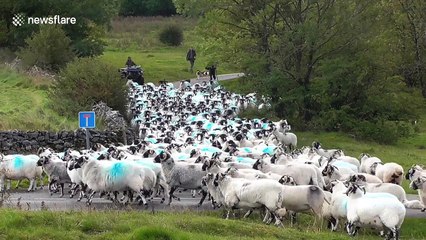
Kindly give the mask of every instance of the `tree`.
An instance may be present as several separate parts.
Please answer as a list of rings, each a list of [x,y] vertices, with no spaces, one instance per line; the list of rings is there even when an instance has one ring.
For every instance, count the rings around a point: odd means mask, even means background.
[[[400,54],[402,59],[400,71],[404,77],[406,84],[410,87],[419,86],[422,90],[422,94],[426,99],[426,81],[425,77],[426,73],[426,24],[426,3],[421,0],[400,0],[391,7],[393,18],[400,41],[398,41],[398,45],[401,50]]]
[[[176,13],[176,9],[172,1],[173,0],[123,0],[121,4],[120,11],[120,16],[159,16],[157,15],[164,16],[170,16]]]

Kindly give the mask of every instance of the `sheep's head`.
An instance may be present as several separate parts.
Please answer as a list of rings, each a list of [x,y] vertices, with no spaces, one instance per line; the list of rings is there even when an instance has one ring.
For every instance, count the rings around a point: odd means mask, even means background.
[[[37,162],[37,166],[42,166],[49,163],[50,159],[50,157],[53,155],[51,154],[47,155],[49,156],[41,156]]]
[[[204,163],[208,161],[208,156],[198,156],[196,160],[195,159],[195,163]]]
[[[358,185],[354,183],[350,183],[350,184],[346,192],[345,193],[348,197],[349,195],[350,194],[354,194],[352,195],[359,194],[366,194],[365,188]]]
[[[371,174],[374,175],[376,174],[377,167],[379,164],[382,165],[384,164],[381,162],[374,162],[370,167]]]
[[[283,185],[288,185],[295,186],[297,185],[293,177],[288,175],[284,175],[279,179],[279,183],[281,183]]]
[[[412,190],[422,189],[423,187],[423,185],[426,181],[426,177],[422,176],[423,177],[417,177],[417,179],[413,180],[410,184],[410,188],[414,189]]]
[[[353,176],[352,174],[348,180],[350,182],[354,183],[365,182],[363,183],[367,182],[366,177],[364,175],[358,174],[354,174]]]
[[[214,180],[214,174],[212,173],[208,173],[206,176],[202,177],[202,184],[205,186],[207,186],[207,183],[212,182],[210,181]]]
[[[205,160],[202,166],[202,171],[205,171],[209,169],[214,165],[215,161],[216,160],[207,160],[206,162]]]
[[[216,175],[214,179],[214,185],[217,187],[219,184],[221,182],[225,179],[227,175],[224,173],[220,173],[216,174]]]
[[[253,165],[253,169],[260,170],[264,167],[264,161],[263,161],[260,159],[258,159]]]
[[[144,158],[148,158],[154,156],[156,154],[155,150],[151,149],[149,149],[145,151],[143,155]]]
[[[414,164],[407,172],[405,177],[407,180],[411,180],[409,179],[413,178],[414,174],[416,174],[416,172],[421,172],[423,171],[423,167],[422,166],[416,165]]]
[[[312,147],[315,149],[320,149],[321,147],[320,143],[315,141],[312,143]]]
[[[158,163],[162,163],[168,161],[170,158],[172,161],[170,154],[164,151],[161,152],[161,153],[157,155],[154,159],[154,162]]]
[[[337,170],[339,170],[338,167],[334,166],[330,164],[327,164],[325,168],[323,169],[322,174],[324,176],[329,176],[329,177]]]
[[[361,153],[359,157],[360,160],[367,159],[365,158],[370,158],[371,156],[369,154],[365,153]]]
[[[137,146],[131,145],[133,146],[129,146],[128,149],[133,155],[137,152],[139,148]]]
[[[227,169],[225,173],[228,175],[233,176],[238,170],[238,169],[234,167],[231,167]]]

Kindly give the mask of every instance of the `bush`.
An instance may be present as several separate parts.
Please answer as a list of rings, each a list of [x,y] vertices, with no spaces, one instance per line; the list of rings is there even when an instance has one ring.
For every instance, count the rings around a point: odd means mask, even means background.
[[[54,105],[53,108],[61,114],[72,117],[76,117],[79,111],[86,111],[91,109],[92,105],[100,101],[104,102],[110,107],[124,115],[126,108],[126,92],[127,88],[124,80],[120,79],[119,75],[114,66],[105,63],[98,59],[92,58],[80,58],[68,64],[59,74],[59,78],[50,90],[50,95]]]
[[[58,71],[62,67],[72,60],[74,56],[70,48],[71,40],[66,35],[60,26],[46,25],[40,27],[40,31],[25,40],[27,45],[25,48],[22,48],[18,55],[26,66],[31,66],[35,65],[46,70]]]
[[[175,25],[169,25],[162,29],[159,35],[159,40],[163,43],[170,46],[178,46],[182,43],[183,39],[183,32],[181,28],[179,26]]]

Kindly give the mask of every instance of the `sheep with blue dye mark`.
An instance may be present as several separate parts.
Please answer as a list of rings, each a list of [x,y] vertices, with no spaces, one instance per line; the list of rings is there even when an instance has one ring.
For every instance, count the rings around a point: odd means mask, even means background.
[[[198,205],[201,206],[207,194],[207,189],[202,183],[202,179],[206,174],[206,172],[202,170],[202,164],[190,164],[182,162],[175,162],[169,153],[163,152],[158,155],[154,159],[156,163],[161,163],[162,168],[170,188],[169,197],[169,204],[171,204],[173,198],[179,199],[173,194],[176,189],[180,187],[186,189],[201,190],[202,194],[202,197]]]
[[[365,194],[365,190],[353,183],[347,188],[346,195],[349,197],[347,205],[347,218],[348,222],[346,228],[349,235],[354,236],[360,227],[371,227],[386,231],[388,235],[386,239],[392,239],[399,240],[400,230],[406,214],[406,210],[404,206],[395,196],[386,193],[382,193],[370,196]]]
[[[0,162],[0,191],[4,191],[5,179],[12,180],[30,179],[30,185],[27,191],[33,191],[37,188],[36,183],[37,178],[41,179],[42,173],[42,168],[36,165],[39,157],[35,155],[6,155]]]
[[[366,178],[364,176],[360,175],[353,175],[349,180],[350,182],[355,183],[358,185],[363,186],[367,193],[378,193],[383,192],[391,194],[395,196],[406,208],[415,209],[421,209],[423,208],[423,204],[418,200],[408,200],[406,194],[405,190],[399,185],[390,183],[370,183],[366,182]]]
[[[93,192],[89,197],[87,203],[91,205],[93,197],[96,192],[110,192],[131,191],[136,192],[141,199],[143,204],[147,206],[147,202],[144,193],[146,191],[144,183],[145,179],[145,172],[144,168],[130,161],[123,162],[119,161],[108,161],[88,160],[80,157],[74,167],[83,169],[83,181]],[[128,195],[126,195],[122,203],[128,203],[130,199]]]

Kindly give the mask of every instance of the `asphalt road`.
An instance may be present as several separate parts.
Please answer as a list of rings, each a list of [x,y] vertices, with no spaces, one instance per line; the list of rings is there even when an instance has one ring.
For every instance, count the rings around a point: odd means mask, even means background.
[[[233,73],[229,74],[225,74],[217,75],[217,80],[219,81],[230,80],[242,77],[243,75],[244,77],[244,73]],[[207,81],[209,81],[210,78],[207,75],[206,77],[202,77],[198,79],[196,78],[189,79],[191,84],[200,83]],[[173,82],[174,85],[177,89],[180,85],[180,81],[176,82]]]
[[[46,188],[44,189],[28,193],[25,189],[14,190],[10,190],[9,194],[6,193],[4,204],[4,206],[15,208],[20,208],[24,210],[35,210],[48,209],[54,211],[81,210],[97,210],[120,209],[129,209],[127,208],[149,211],[174,211],[197,210],[203,211],[206,210],[213,210],[211,203],[206,199],[201,207],[197,206],[201,196],[199,194],[193,199],[189,191],[175,192],[177,197],[181,198],[181,201],[173,200],[170,206],[165,203],[160,203],[160,198],[155,198],[150,202],[148,202],[148,207],[140,206],[136,203],[132,203],[128,206],[125,207],[121,204],[116,204],[107,199],[99,198],[97,193],[90,207],[86,203],[86,199],[84,199],[80,202],[77,202],[77,198],[70,199],[68,194],[61,198],[59,198],[59,194],[57,193],[50,196]],[[407,209],[407,218],[426,218],[426,212],[422,212],[417,209]],[[406,196],[410,200],[418,199],[418,195],[410,194]]]

